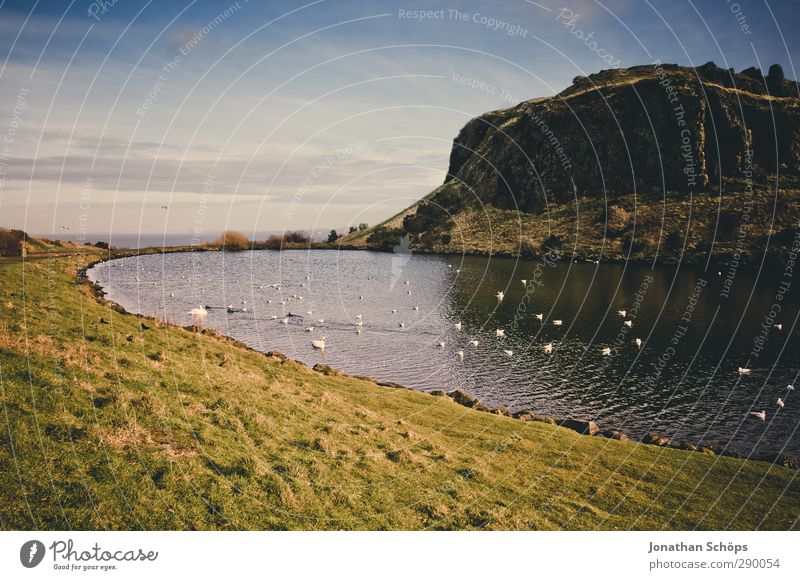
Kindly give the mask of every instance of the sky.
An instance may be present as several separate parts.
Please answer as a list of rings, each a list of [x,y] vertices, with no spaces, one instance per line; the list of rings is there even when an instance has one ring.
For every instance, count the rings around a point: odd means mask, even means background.
[[[358,223],[377,223],[410,205],[444,181],[453,138],[470,118],[532,98],[553,95],[568,87],[574,77],[612,68],[659,62],[698,66],[709,61],[737,70],[781,64],[788,78],[800,77],[800,0],[590,0],[418,1],[316,0],[308,1],[204,0],[0,1],[0,226],[82,241],[109,234],[188,234],[204,238],[228,228],[259,238],[272,231],[342,229]]]

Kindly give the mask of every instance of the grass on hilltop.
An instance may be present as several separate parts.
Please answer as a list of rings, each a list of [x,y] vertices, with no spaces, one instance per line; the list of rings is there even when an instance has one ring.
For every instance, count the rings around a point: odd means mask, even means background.
[[[0,265],[0,528],[5,529],[652,529],[797,529],[800,510],[800,490],[795,471],[773,465],[585,436],[546,423],[526,422],[461,407],[449,399],[342,376],[324,376],[294,362],[248,350],[234,341],[120,313],[95,298],[88,284],[76,284],[76,271],[90,259],[84,256]]]

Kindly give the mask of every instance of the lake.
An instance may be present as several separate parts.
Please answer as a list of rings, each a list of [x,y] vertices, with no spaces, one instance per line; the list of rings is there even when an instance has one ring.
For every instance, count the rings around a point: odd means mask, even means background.
[[[788,392],[787,385],[795,383],[800,363],[798,332],[798,282],[791,286],[791,272],[780,267],[760,271],[743,265],[705,271],[700,267],[580,263],[371,252],[310,250],[278,251],[181,253],[141,256],[102,263],[91,270],[90,278],[103,286],[111,299],[132,312],[155,316],[185,326],[192,322],[188,311],[202,304],[209,308],[205,324],[262,351],[278,351],[311,365],[321,362],[355,375],[365,375],[422,390],[465,390],[488,404],[553,416],[593,419],[606,429],[621,429],[636,438],[650,432],[697,444],[718,443],[752,456],[774,455],[783,450],[799,453],[800,392]],[[311,347],[312,339],[327,339],[324,353]],[[763,409],[768,414],[764,422],[748,414]],[[778,411],[777,398],[785,400],[785,409]],[[750,368],[750,374],[740,374],[739,367]]]

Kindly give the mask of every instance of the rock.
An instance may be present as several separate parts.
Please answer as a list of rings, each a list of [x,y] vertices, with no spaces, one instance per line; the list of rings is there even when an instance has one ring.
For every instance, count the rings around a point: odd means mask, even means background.
[[[379,386],[393,388],[402,389],[404,389],[407,388],[402,385],[393,382],[387,381],[378,381],[375,383]]]
[[[624,442],[631,441],[628,435],[622,431],[616,430],[605,430],[598,433],[596,435]]]
[[[605,70],[587,77],[576,77],[574,84],[555,96],[525,101],[506,109],[489,112],[467,122],[454,140],[445,182],[402,221],[405,231],[423,235],[460,212],[490,207],[534,214],[542,213],[551,204],[571,203],[576,194],[600,200],[610,192],[623,195],[639,190],[667,190],[668,197],[706,190],[721,179],[737,179],[752,166],[754,173],[772,175],[777,167],[785,166],[796,175],[800,165],[800,103],[779,66],[772,66],[766,80],[756,67],[735,74],[710,62],[694,69],[675,65],[643,65],[624,70]],[[689,139],[687,157],[694,162],[694,179],[687,179],[683,139]],[[678,103],[683,111],[680,124],[676,122],[675,109]],[[777,101],[769,96],[788,96]]]
[[[701,452],[706,455],[710,455],[712,456],[716,455],[713,449],[712,449],[708,447],[702,446],[698,448],[698,451]]]
[[[326,376],[342,376],[343,373],[333,368],[328,365],[317,363],[311,369]]]
[[[677,446],[677,448],[684,450],[691,451],[698,451],[698,447],[696,445],[686,442],[680,442]]]
[[[671,440],[667,437],[655,434],[648,433],[642,440],[642,443],[651,445],[655,445],[659,446],[664,447],[670,446]]]
[[[278,360],[282,363],[287,361],[289,359],[285,355],[277,351],[270,351],[265,354],[265,356]]]
[[[798,469],[798,458],[793,454],[789,452],[781,452],[775,459],[774,463],[783,467],[794,469]]]
[[[478,400],[465,392],[460,390],[456,390],[447,393],[447,396],[451,398],[455,402],[463,406],[472,408],[480,404]]]
[[[434,390],[430,392],[431,395],[437,397],[442,397],[447,396],[446,392],[442,390]]]
[[[581,434],[594,435],[599,431],[599,426],[592,421],[587,421],[571,419],[561,419],[555,421],[557,425],[573,430]]]
[[[786,95],[785,84],[785,78],[783,68],[778,64],[774,64],[770,67],[766,81],[768,90],[771,95],[775,97],[783,97]]]

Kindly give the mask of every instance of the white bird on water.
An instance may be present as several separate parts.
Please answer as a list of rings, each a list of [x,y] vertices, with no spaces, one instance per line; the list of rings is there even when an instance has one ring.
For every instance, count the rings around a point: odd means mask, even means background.
[[[496,332],[496,337],[505,337],[505,330],[503,329],[497,329]]]
[[[393,314],[397,312],[397,309],[393,309],[392,308],[391,313],[393,313]]]
[[[498,302],[499,303],[503,301],[504,297],[504,292],[502,291],[498,291],[496,295]]]
[[[476,347],[479,345],[479,341],[477,340],[473,340],[469,342],[470,346],[475,347]]]
[[[356,332],[357,332],[358,335],[362,334],[362,329],[359,327],[358,327]]]
[[[779,397],[777,400],[777,405],[780,409],[784,409],[785,405],[785,404],[782,398]]]
[[[319,340],[313,340],[311,344],[313,348],[318,349],[322,351],[324,351],[326,346],[325,340],[326,340],[324,336]]]
[[[277,320],[277,315],[271,315],[270,319],[273,320]]]
[[[281,320],[281,323],[285,325],[288,325],[288,318],[285,318]]]
[[[759,412],[750,412],[749,414],[761,420],[762,422],[766,420],[766,414],[765,410],[763,410]]]
[[[462,360],[464,359],[464,354],[463,350],[459,350],[458,352],[457,350],[457,355],[461,361]]]
[[[602,350],[603,357],[604,356],[610,356],[612,352],[610,347],[604,347]]]
[[[314,327],[312,326],[308,326],[310,327],[306,327],[305,330],[307,332],[312,332],[314,331]]]
[[[418,311],[419,310],[419,306],[415,306],[417,305],[413,306],[412,305],[412,310]]]
[[[202,304],[200,306],[189,311],[190,315],[195,322],[201,323],[206,319],[208,314],[206,309]]]
[[[642,344],[642,342],[641,338],[636,338],[635,341],[636,346],[640,348],[641,348]]]
[[[513,351],[511,350],[503,350],[504,354],[509,357],[509,358],[513,356]]]
[[[325,320],[323,319],[319,319],[315,322],[317,322],[317,324],[321,325],[325,323]]]
[[[625,320],[624,323],[625,326],[630,328],[633,326],[633,322],[630,320]]]
[[[563,322],[562,320],[553,320],[553,325],[558,326],[562,326]]]
[[[795,387],[791,384],[790,383],[787,387],[787,391],[794,391],[795,389]]]
[[[618,310],[617,312],[620,316],[625,317],[627,315],[627,311],[625,310]]]
[[[362,320],[362,316],[361,314],[357,314],[356,316],[355,314],[355,318],[360,320],[361,318]]]
[[[439,341],[438,344],[438,345],[440,348],[444,348],[446,345],[447,344],[443,341]]]
[[[527,282],[529,282],[525,279],[521,279],[521,282],[523,286],[527,286]]]
[[[738,367],[738,373],[741,375],[748,375],[751,373],[751,369],[748,368]]]
[[[782,324],[777,324],[773,326],[779,330],[779,331],[782,330]]]
[[[462,330],[463,326],[461,322],[457,322],[454,326],[456,330],[460,332]]]
[[[544,345],[544,352],[548,354],[551,354],[553,351],[553,344],[552,342]]]
[[[543,314],[541,313],[537,313],[536,315],[535,313],[535,318],[541,321],[543,320]]]
[[[402,322],[400,322],[399,325],[400,328],[404,328],[404,323]]]

